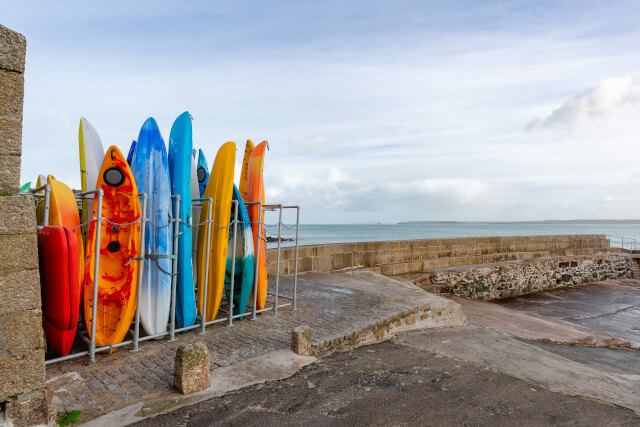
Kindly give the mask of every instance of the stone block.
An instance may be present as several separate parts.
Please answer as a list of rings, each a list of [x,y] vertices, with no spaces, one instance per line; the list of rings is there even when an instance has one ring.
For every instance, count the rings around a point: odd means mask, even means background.
[[[0,245],[0,272],[17,269],[35,269],[39,268],[38,263],[38,258],[36,232],[29,234],[7,235],[2,235],[2,245]]]
[[[23,35],[12,30],[0,24],[0,67],[9,73],[9,70],[16,72],[23,73],[25,68],[26,43],[26,39]]]
[[[17,270],[6,272],[0,272],[0,291],[4,297],[0,303],[0,316],[27,310],[41,309],[41,297],[39,269],[31,269],[29,270]]]
[[[41,389],[45,387],[45,378],[46,380],[44,357],[44,349],[40,349],[24,355],[8,357],[0,360],[0,402],[12,396],[33,390]]]
[[[22,355],[44,347],[44,339],[42,327],[42,313],[39,308],[34,310],[24,311],[0,316],[0,358]]]
[[[332,272],[333,263],[332,265],[333,257],[331,256],[317,256],[313,258],[312,267],[313,271],[328,272]]]
[[[20,120],[18,119],[4,117],[0,119],[0,155],[21,155],[22,137],[22,125]]]
[[[0,70],[0,117],[7,117],[15,119],[22,120],[23,108],[23,101],[24,79],[22,74]]]
[[[20,155],[11,155],[8,154],[4,155],[0,155],[0,198],[7,194],[4,193],[17,194],[19,190],[20,166],[20,162],[21,160]]]
[[[34,201],[33,196],[16,195],[12,196],[0,196],[0,235],[5,234],[23,234],[34,233],[36,230],[36,223]]]
[[[188,394],[206,389],[210,386],[210,359],[208,349],[202,341],[190,344],[182,345],[177,349],[175,358],[174,379],[174,385],[182,394]]]
[[[309,356],[313,355],[313,350],[311,340],[311,330],[309,326],[303,325],[292,329],[291,336],[291,348],[293,352],[299,355],[305,356]]]
[[[350,252],[340,254],[334,254],[332,257],[332,270],[339,270],[349,268],[352,266],[353,254]]]
[[[15,427],[22,426],[47,425],[49,416],[47,397],[47,393],[46,389],[41,389],[23,394],[21,394],[6,402],[5,409],[5,416],[7,420],[12,422]]]

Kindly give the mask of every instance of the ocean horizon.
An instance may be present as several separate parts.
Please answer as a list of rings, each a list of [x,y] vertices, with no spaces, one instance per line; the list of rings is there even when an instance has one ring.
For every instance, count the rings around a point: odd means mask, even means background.
[[[519,222],[455,222],[451,221],[409,222],[390,224],[299,224],[299,245],[311,245],[339,243],[447,238],[538,235],[605,234],[611,241],[611,246],[633,249],[640,248],[640,220],[576,220],[566,221],[547,220],[543,221]],[[280,235],[284,239],[295,239],[295,224],[283,224]],[[266,224],[267,237],[274,239],[277,237],[278,229],[277,224]],[[292,240],[282,240],[281,246],[293,246],[296,242]],[[274,240],[266,245],[270,248],[278,246]]]

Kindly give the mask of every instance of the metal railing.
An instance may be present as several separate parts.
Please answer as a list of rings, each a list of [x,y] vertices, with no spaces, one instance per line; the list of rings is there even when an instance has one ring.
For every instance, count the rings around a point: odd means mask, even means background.
[[[637,239],[628,237],[612,235],[606,235],[606,237],[609,241],[611,247],[615,247],[625,249],[631,251],[637,250],[640,242]]]
[[[157,334],[140,337],[140,302],[144,265],[144,261],[152,259],[146,254],[145,233],[147,223],[157,227],[149,218],[146,193],[140,193],[142,209],[141,217],[134,221],[142,224],[139,243],[140,253],[134,259],[140,263],[138,270],[136,297],[136,311],[133,323],[134,329],[129,331],[133,338],[116,344],[96,347],[96,326],[99,276],[100,256],[94,256],[94,282],[92,299],[91,330],[87,337],[83,332],[88,332],[84,323],[84,331],[76,331],[88,347],[87,350],[46,360],[45,364],[49,365],[89,355],[90,362],[96,362],[96,353],[111,352],[117,348],[131,345],[131,352],[139,351],[140,342],[168,336],[168,341],[174,341],[176,333],[199,329],[201,334],[205,332],[207,326],[224,322],[231,327],[234,319],[250,316],[250,320],[256,320],[258,313],[273,311],[273,315],[278,315],[278,309],[291,306],[293,311],[297,309],[298,240],[300,206],[264,205],[260,202],[246,203],[246,205],[258,205],[259,213],[258,223],[264,225],[263,210],[279,211],[279,231],[282,226],[282,209],[297,209],[296,222],[294,282],[293,297],[281,295],[279,290],[280,274],[280,245],[278,241],[275,292],[266,294],[275,298],[272,306],[257,310],[257,289],[259,272],[261,245],[266,243],[259,232],[256,247],[253,291],[253,303],[250,310],[234,316],[235,258],[231,264],[229,295],[227,302],[227,315],[207,322],[207,286],[203,287],[201,318],[192,325],[176,329],[176,295],[179,248],[180,224],[184,222],[179,219],[179,195],[173,195],[174,207],[174,214],[170,222],[173,226],[173,267],[171,284],[170,321],[167,330]],[[204,284],[208,283],[212,225],[221,228],[233,228],[232,258],[236,253],[238,223],[248,224],[238,220],[239,201],[232,200],[234,218],[227,224],[217,224],[212,220],[213,206],[213,199],[209,198],[192,199],[193,205],[202,207],[202,202],[208,202],[208,219],[197,224],[198,228],[206,224],[206,240],[207,244],[205,258]],[[97,195],[96,216],[87,222],[96,222],[95,253],[100,254],[101,222],[107,219],[102,216],[104,190],[96,190],[73,194],[79,202],[84,198],[90,199]],[[51,186],[47,184],[28,192],[38,199],[43,199],[44,218],[38,229],[49,225],[49,214]],[[193,232],[195,224],[189,224],[189,231]],[[280,303],[280,299],[291,301],[284,304]],[[152,275],[147,275],[148,286]]]

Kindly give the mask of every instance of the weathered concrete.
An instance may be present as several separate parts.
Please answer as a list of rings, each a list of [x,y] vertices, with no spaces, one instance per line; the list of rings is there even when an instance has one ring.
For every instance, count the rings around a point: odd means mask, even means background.
[[[300,275],[298,285],[299,308],[296,312],[284,307],[276,316],[266,313],[254,321],[247,319],[236,321],[232,327],[217,325],[208,329],[206,334],[200,335],[195,331],[183,334],[174,343],[163,340],[143,343],[140,353],[129,353],[124,349],[112,354],[98,355],[98,363],[86,366],[83,360],[70,361],[47,367],[47,386],[52,398],[52,407],[62,413],[75,409],[83,410],[82,421],[136,404],[170,388],[173,382],[174,354],[178,345],[202,340],[209,349],[212,369],[247,361],[277,350],[284,350],[297,357],[290,349],[292,328],[307,324],[313,332],[312,345],[315,354],[328,354],[338,349],[349,349],[367,343],[384,340],[399,332],[418,328],[456,326],[464,325],[465,320],[459,305],[444,298],[430,295],[418,288],[367,272],[355,274],[304,273]],[[291,295],[293,281],[291,277],[282,277],[279,290],[286,295]],[[211,382],[217,381],[215,371]]]
[[[510,308],[554,319],[560,319],[566,322],[620,337],[629,342],[632,347],[640,349],[640,280],[634,279],[626,279],[594,283],[580,287],[562,289],[505,300],[499,302]]]
[[[183,394],[189,394],[203,390],[210,386],[210,359],[208,350],[205,344],[200,341],[195,343],[187,344],[179,347],[176,352],[174,368],[174,386]]]
[[[297,327],[292,330],[291,339],[291,350],[295,353],[302,356],[312,356],[313,352],[310,326],[302,325]]]
[[[353,352],[339,353],[319,361],[286,380],[262,384],[146,420],[137,425],[144,426],[206,426],[214,422],[221,425],[510,425],[634,425],[640,423],[640,417],[628,409],[556,393],[501,373],[449,357],[444,357],[414,346],[404,345],[402,340],[362,347]],[[457,329],[433,331],[442,336]]]
[[[469,326],[470,327],[411,334],[402,337],[402,342],[415,348],[427,350],[502,372],[514,377],[550,390],[573,396],[581,396],[621,406],[640,412],[640,382],[637,377],[630,378],[620,375],[602,371],[587,364],[577,363],[505,334],[481,327]]]
[[[300,246],[298,265],[300,272],[313,271],[329,272],[351,269],[367,269],[389,276],[417,273],[451,267],[564,256],[592,255],[605,252],[616,252],[616,248],[611,248],[605,235],[557,235],[553,236],[518,236],[414,240],[348,243],[307,246]],[[295,266],[295,247],[282,248],[279,271],[283,274],[292,274]],[[276,249],[268,249],[267,254],[268,274],[274,274],[276,267]]]
[[[636,263],[628,254],[608,254],[587,256],[547,258],[541,259],[449,268],[431,271],[413,280],[413,283],[430,292],[440,294],[461,296],[481,300],[491,300],[529,294],[557,288],[581,285],[599,280],[632,278]]]
[[[488,327],[498,331],[529,340],[544,341],[563,344],[622,347],[631,347],[631,343],[627,340],[616,335],[570,323],[557,318],[539,316],[532,312],[515,309],[507,305],[455,297],[453,300],[460,304],[468,320],[471,324]]]

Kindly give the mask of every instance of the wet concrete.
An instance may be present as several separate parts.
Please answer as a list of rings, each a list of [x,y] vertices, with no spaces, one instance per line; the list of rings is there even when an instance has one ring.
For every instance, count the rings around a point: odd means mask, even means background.
[[[629,341],[630,345],[636,348],[640,348],[640,279],[625,279],[600,282],[578,287],[560,289],[495,302],[514,309],[551,319],[557,319],[594,330],[617,336]]]
[[[360,348],[352,352],[335,354],[305,368],[287,380],[267,382],[142,421],[138,425],[161,426],[250,425],[539,425],[557,424],[570,425],[639,425],[640,417],[632,411],[618,406],[555,392],[496,370],[495,364],[484,367],[469,360],[460,359],[429,347],[433,343],[460,341],[478,335],[477,343],[488,342],[478,330],[492,331],[482,328],[467,327],[405,334],[396,340]],[[556,355],[557,362],[582,366]],[[537,356],[547,352],[528,346]],[[511,352],[505,355],[505,361],[515,354]],[[505,348],[494,348],[498,353]]]

